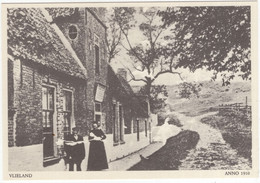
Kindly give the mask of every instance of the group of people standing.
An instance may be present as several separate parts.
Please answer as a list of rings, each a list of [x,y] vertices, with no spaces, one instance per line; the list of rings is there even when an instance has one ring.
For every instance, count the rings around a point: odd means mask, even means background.
[[[90,144],[89,149],[89,153],[87,171],[97,171],[101,170],[108,169],[108,165],[106,153],[105,148],[103,141],[107,137],[101,129],[101,125],[100,122],[94,122],[92,125],[93,129],[90,131],[89,136],[89,140]],[[72,134],[71,134],[65,139],[64,144],[64,150],[66,154],[64,158],[66,167],[68,163],[69,166],[69,171],[74,171],[74,165],[76,165],[76,169],[77,171],[81,171],[81,164],[83,160],[85,157],[85,151],[84,140],[82,136],[78,134],[80,130],[76,127],[72,129]]]

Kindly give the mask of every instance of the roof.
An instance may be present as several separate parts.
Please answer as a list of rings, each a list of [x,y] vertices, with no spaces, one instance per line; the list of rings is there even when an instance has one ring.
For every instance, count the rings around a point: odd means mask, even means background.
[[[73,21],[73,22],[78,19],[79,19],[80,14],[79,13],[79,7],[69,8],[70,7],[66,7],[62,8],[61,7],[57,8],[46,8],[46,9],[52,17],[54,22],[60,22],[64,21],[68,22],[69,21]],[[104,23],[104,21],[101,17],[100,13],[101,11],[104,15],[105,13],[105,8],[99,7],[100,8],[90,7],[86,7],[85,9],[90,13],[91,13],[94,18],[106,29],[107,29],[107,27]]]
[[[120,75],[115,73],[110,65],[108,65],[108,74],[109,80],[108,84],[112,91],[111,91],[114,96],[120,99],[120,101],[129,106],[134,111],[138,118],[139,117],[148,117],[148,112],[146,108],[147,107],[143,105],[143,100],[139,100],[141,99],[134,93],[132,88],[126,80]]]
[[[118,74],[116,75],[121,85],[125,91],[128,95],[133,96],[134,94],[132,87],[130,85],[121,75]]]
[[[40,8],[10,8],[7,15],[8,21],[8,53],[14,57],[19,59],[28,60],[38,63],[43,66],[50,68],[65,74],[79,78],[86,79],[85,71],[84,70],[71,52],[61,39],[61,36],[54,27],[47,19],[43,12]]]

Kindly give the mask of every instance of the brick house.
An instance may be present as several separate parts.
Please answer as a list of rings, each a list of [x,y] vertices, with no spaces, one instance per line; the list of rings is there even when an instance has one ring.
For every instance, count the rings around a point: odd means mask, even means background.
[[[104,8],[27,8],[19,9],[8,9],[8,134],[9,156],[9,170],[14,171],[46,170],[46,166],[59,162],[61,155],[56,143],[58,139],[66,137],[74,126],[80,127],[80,133],[87,138],[92,121],[101,121],[103,130],[108,134],[105,143],[109,160],[111,161],[133,152],[149,144],[151,138],[149,135],[151,126],[149,104],[146,98],[136,96],[126,80],[126,72],[120,69],[117,75],[107,62],[107,52],[105,43],[106,27],[103,22],[105,14]],[[88,155],[81,166],[86,166]],[[88,144],[86,139],[85,147],[88,154]]]
[[[89,128],[92,121],[101,121],[102,128],[108,136],[107,140],[105,142],[109,160],[113,160],[133,152],[149,144],[149,138],[148,134],[149,126],[149,120],[148,120],[150,113],[149,106],[144,107],[139,101],[141,101],[135,95],[131,87],[127,82],[127,72],[121,69],[116,75],[107,61],[107,52],[105,43],[106,27],[104,23],[105,15],[105,8],[76,8],[68,13],[68,16],[58,16],[54,8],[49,9],[50,14],[54,17],[53,22],[55,22],[68,40],[87,71],[88,82],[87,83],[87,107],[88,111],[86,121],[88,122]],[[128,144],[134,144],[135,141],[135,146],[129,147]],[[142,102],[147,104],[147,100]],[[88,149],[88,144],[85,145]],[[129,101],[136,101],[132,103]]]
[[[141,98],[136,95],[127,81],[127,74],[126,70],[122,69],[118,69],[117,75],[109,65],[108,70],[108,77],[106,97],[108,102],[106,103],[108,104],[106,110],[108,114],[106,120],[106,130],[107,138],[106,143],[108,158],[111,161],[123,157],[140,149],[149,144],[151,139],[151,123],[149,102],[143,97]]]
[[[49,9],[50,14],[54,17],[53,22],[55,22],[60,29],[63,33],[69,42],[79,58],[82,62],[87,71],[88,80],[86,88],[87,103],[86,104],[88,109],[89,109],[86,120],[90,123],[94,121],[101,121],[104,128],[105,122],[105,114],[102,110],[103,106],[102,105],[106,104],[105,97],[106,84],[107,74],[107,52],[105,42],[106,31],[106,27],[103,21],[105,14],[105,8],[71,8],[69,13],[65,16],[60,16],[56,12],[56,8]]]
[[[22,166],[27,170],[34,169],[34,166],[30,167],[26,165],[32,165],[31,159],[36,167],[42,167],[59,161],[59,154],[56,142],[58,138],[63,138],[70,133],[70,129],[75,126],[81,127],[83,134],[87,134],[88,126],[86,122],[87,114],[87,100],[86,95],[87,71],[66,39],[55,23],[51,24],[48,20],[48,12],[43,9],[8,9],[8,20],[10,21],[8,29],[8,138],[9,150],[9,165],[14,163],[18,171]],[[17,161],[10,161],[17,156],[21,156],[21,162]]]

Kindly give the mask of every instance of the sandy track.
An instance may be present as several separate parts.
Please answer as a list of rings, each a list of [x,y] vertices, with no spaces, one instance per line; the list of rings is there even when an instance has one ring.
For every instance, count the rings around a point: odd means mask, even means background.
[[[188,156],[184,159],[178,169],[188,170],[197,169],[214,169],[219,170],[224,169],[235,170],[246,170],[251,169],[252,165],[248,160],[238,155],[237,151],[231,148],[229,144],[226,143],[222,137],[221,132],[217,129],[215,129],[206,124],[201,123],[200,120],[206,116],[215,115],[217,112],[213,112],[198,116],[194,117],[189,117],[184,115],[177,112],[173,112],[171,113],[177,116],[177,117],[183,125],[183,129],[198,132],[200,136],[200,139],[195,149],[190,150]]]

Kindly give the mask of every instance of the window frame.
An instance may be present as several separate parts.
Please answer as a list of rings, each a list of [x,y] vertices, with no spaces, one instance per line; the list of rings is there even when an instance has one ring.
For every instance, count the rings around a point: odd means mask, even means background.
[[[113,105],[112,108],[113,112],[112,116],[113,124],[113,142],[114,146],[121,144],[125,144],[124,137],[125,133],[123,132],[125,131],[124,126],[125,128],[124,121],[124,110],[123,106],[120,102],[116,101],[113,101]]]
[[[125,128],[124,121],[124,112],[123,105],[121,104],[119,104],[118,119],[119,117],[119,124],[118,129],[119,127],[118,131],[119,129],[119,139],[120,143],[124,143],[124,129],[125,131],[124,126]]]
[[[119,141],[119,138],[118,140],[116,133],[117,133],[116,129],[117,131],[117,123],[116,125],[117,121],[117,105],[115,101],[113,101],[112,108],[112,116],[113,132],[113,143],[114,145],[118,145]]]
[[[100,55],[100,43],[99,38],[95,33],[94,35],[94,59],[95,65],[94,63],[95,67],[95,74],[99,75],[100,73],[100,58],[101,60]]]
[[[46,103],[46,108],[43,107],[44,106],[43,103],[43,96],[42,98],[42,113],[52,113],[52,122],[51,124],[53,125],[54,120],[55,104],[55,89],[52,87],[46,86],[42,86],[42,91],[44,87],[45,88],[47,89],[47,95],[46,99],[47,105]],[[49,89],[53,90],[52,106],[52,109],[49,108],[49,99],[48,95]],[[43,122],[42,126],[47,128],[48,127],[47,123],[45,126]]]
[[[100,116],[100,122],[102,122],[102,103],[100,102],[95,102],[94,105],[94,121],[98,122],[97,121],[97,120],[96,116]],[[96,111],[96,105],[100,105],[100,111]]]
[[[44,128],[46,128],[50,128],[46,126],[46,127],[44,125],[43,113],[46,112],[51,112],[52,114],[52,123],[49,123],[53,126],[50,126],[53,134],[57,134],[57,116],[56,101],[57,97],[56,92],[57,89],[55,85],[52,85],[43,83],[42,86],[42,91],[43,89],[43,88],[49,89],[53,90],[53,97],[52,102],[53,100],[52,108],[54,109],[49,109],[48,110],[49,106],[46,108],[43,107],[43,95],[42,98],[42,125],[43,131],[42,133],[43,137],[49,133],[44,130]],[[45,167],[45,163],[47,163],[51,157],[52,160],[53,158],[57,158],[57,145],[53,142],[57,141],[57,136],[53,136],[53,140],[52,145],[53,151],[52,153],[53,155],[49,157],[44,157],[44,150],[43,153],[43,164]],[[48,101],[47,103],[47,105],[48,105]],[[47,99],[48,100],[48,96]]]
[[[65,139],[71,132],[73,120],[71,119],[73,119],[74,111],[73,102],[74,98],[74,94],[73,90],[66,89],[62,89],[63,97],[62,95],[63,99],[63,106],[62,108],[63,120],[64,120],[62,132]],[[69,93],[70,95],[70,110],[67,110],[66,108],[66,104],[64,104],[64,102],[66,102],[66,97],[65,93]],[[65,126],[65,115],[69,115],[68,119],[67,117],[68,122],[68,126]],[[65,101],[64,100],[65,98]]]
[[[71,40],[75,40],[78,36],[78,29],[76,25],[70,25],[68,28],[68,35]],[[75,30],[71,32],[71,28],[75,28]],[[74,37],[71,37],[72,36]]]

